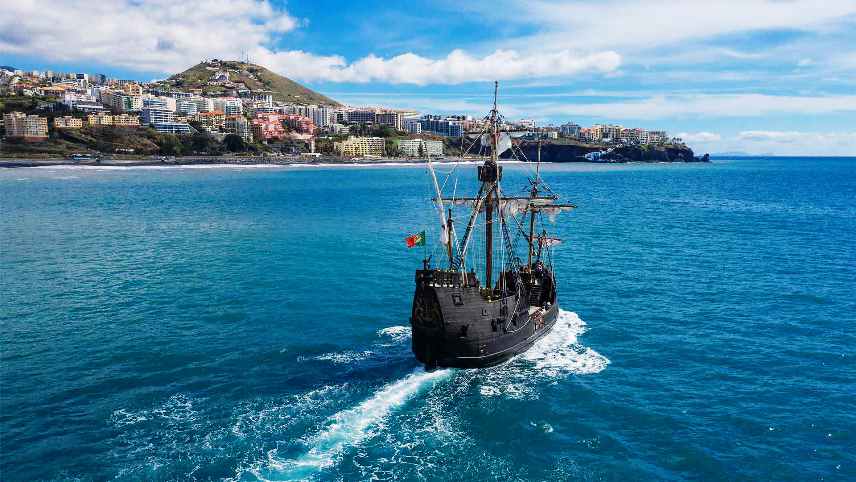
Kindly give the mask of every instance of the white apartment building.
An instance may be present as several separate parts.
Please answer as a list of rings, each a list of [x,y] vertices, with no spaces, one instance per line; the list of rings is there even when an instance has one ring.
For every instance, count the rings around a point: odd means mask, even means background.
[[[169,110],[175,112],[177,108],[177,103],[175,98],[167,97],[156,97],[153,96],[149,97],[145,97],[143,100],[143,108],[153,108]]]
[[[239,98],[226,97],[214,99],[214,110],[222,111],[226,115],[241,115],[243,112],[243,106],[241,101]]]
[[[176,99],[176,112],[181,115],[188,116],[196,114],[198,112],[198,108],[197,104],[191,100],[187,99]]]
[[[435,140],[411,139],[407,139],[399,141],[399,149],[403,155],[410,157],[422,157],[426,156],[433,157],[443,156],[443,142]]]
[[[209,112],[214,111],[214,104],[213,99],[204,97],[193,97],[188,99],[196,105],[197,112]]]
[[[151,107],[142,108],[141,115],[141,121],[143,124],[154,125],[171,123],[175,123],[175,113],[167,109]]]
[[[132,95],[121,92],[111,91],[102,91],[101,100],[104,105],[116,112],[129,112],[142,110],[143,105],[143,99],[141,95]]]

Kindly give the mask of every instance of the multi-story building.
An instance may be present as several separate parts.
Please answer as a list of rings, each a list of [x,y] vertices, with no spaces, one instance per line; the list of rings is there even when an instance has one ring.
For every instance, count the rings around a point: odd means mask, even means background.
[[[169,109],[150,107],[142,108],[141,115],[141,122],[144,124],[151,125],[171,123],[175,123],[175,113]]]
[[[380,137],[358,137],[350,136],[347,140],[334,143],[334,149],[342,156],[348,157],[365,156],[383,156],[385,153],[385,139]]]
[[[573,123],[567,123],[560,126],[560,132],[562,136],[567,137],[576,138],[580,138],[581,131],[581,127],[577,124]]]
[[[117,126],[130,127],[140,127],[140,120],[139,116],[130,114],[119,114],[113,116],[113,125]]]
[[[39,141],[48,138],[48,124],[46,118],[36,115],[29,115],[19,112],[11,112],[13,113],[4,114],[3,118],[6,134],[6,138],[15,138],[30,141]]]
[[[123,81],[122,86],[123,92],[129,95],[134,96],[142,96],[143,92],[142,86],[134,82]]]
[[[256,102],[261,104],[261,106],[269,107],[273,107],[273,97],[271,93],[256,93],[252,95],[252,100]]]
[[[213,99],[199,96],[195,96],[189,99],[189,100],[195,104],[197,112],[209,112],[214,110],[214,104]]]
[[[333,123],[338,124],[343,124],[347,122],[348,118],[348,111],[344,109],[335,109],[333,113],[334,116]]]
[[[422,129],[423,132],[429,132],[437,135],[449,137],[459,137],[463,135],[463,121],[456,118],[443,118],[439,116],[426,115],[421,119]]]
[[[196,114],[198,111],[198,107],[196,103],[188,99],[181,98],[176,100],[176,113],[181,115],[190,116]]]
[[[243,113],[243,106],[241,99],[232,97],[226,97],[222,98],[218,98],[214,100],[214,108],[217,110],[222,112],[226,115],[239,115]]]
[[[308,106],[304,115],[312,119],[313,123],[319,128],[323,128],[335,123],[335,112],[327,106]]]
[[[143,108],[147,107],[164,109],[176,112],[177,108],[177,102],[176,98],[159,96],[157,97],[149,97],[143,99]]]
[[[225,124],[226,116],[222,111],[214,111],[208,112],[199,113],[192,117],[196,121],[211,131],[223,128]]]
[[[168,97],[176,99],[186,99],[190,98],[194,94],[187,92],[176,91],[169,89],[152,89],[150,92],[154,95],[160,97]]]
[[[294,114],[283,115],[283,120],[288,127],[299,133],[312,135],[315,134],[316,126],[312,120],[306,116]]]
[[[376,115],[377,115],[375,110],[351,110],[346,113],[347,115],[346,121],[350,123],[363,124],[376,122]]]
[[[407,132],[411,134],[421,134],[422,130],[422,124],[420,119],[407,118],[403,120],[403,129]]]
[[[397,131],[402,131],[402,119],[401,115],[397,112],[381,112],[376,114],[376,123],[382,125],[393,127]]]
[[[59,129],[78,129],[83,127],[83,119],[70,116],[63,116],[54,118],[54,128]]]
[[[283,115],[273,113],[271,114],[259,114],[252,120],[251,125],[253,139],[265,142],[276,139],[283,139],[285,136],[285,129],[283,125]]]
[[[236,134],[248,142],[252,142],[252,130],[248,121],[244,116],[226,116],[223,129],[225,133]]]
[[[435,140],[411,139],[407,139],[399,141],[399,150],[405,155],[411,157],[421,157],[426,156],[435,157],[443,155],[443,142]]]
[[[161,133],[178,134],[188,134],[191,132],[191,128],[189,124],[185,123],[175,122],[165,122],[161,123],[153,124],[152,127],[157,131]]]
[[[656,144],[665,143],[668,139],[666,131],[658,130],[648,131],[648,143],[652,144]]]
[[[102,91],[101,98],[102,103],[115,112],[135,112],[141,110],[143,106],[143,100],[141,95],[130,95],[125,93],[113,91]]]
[[[113,116],[109,114],[105,113],[95,113],[87,116],[87,124],[94,127],[109,126],[113,126]]]

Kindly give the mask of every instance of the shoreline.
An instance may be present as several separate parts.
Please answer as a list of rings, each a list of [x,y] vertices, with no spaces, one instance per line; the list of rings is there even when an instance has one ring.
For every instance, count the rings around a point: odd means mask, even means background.
[[[321,160],[299,159],[245,158],[209,158],[187,157],[164,161],[152,159],[119,159],[75,161],[70,159],[22,159],[0,158],[0,169],[33,168],[71,168],[116,169],[144,168],[155,169],[208,168],[280,168],[295,167],[299,168],[314,167],[394,167],[425,166],[425,159],[413,160],[389,159],[356,161],[325,158]],[[542,164],[578,164],[601,165],[624,164],[654,164],[665,163],[674,164],[685,163],[680,161],[663,162],[651,161],[629,162],[613,162],[575,161],[542,161]],[[483,159],[467,159],[451,157],[432,161],[437,165],[474,165],[482,163]],[[499,163],[511,165],[528,163],[520,160],[500,160]]]
[[[105,169],[146,168],[164,169],[181,168],[271,168],[302,167],[392,167],[425,166],[424,160],[412,161],[405,161],[394,159],[385,159],[374,161],[361,161],[339,160],[329,158],[318,161],[302,159],[279,160],[252,158],[201,159],[197,158],[177,159],[168,161],[150,160],[125,160],[77,161],[66,159],[0,159],[0,169],[29,168],[82,168]],[[441,159],[433,162],[440,165],[479,164],[482,160],[476,160],[456,158]],[[502,160],[499,164],[522,164],[525,162],[513,160],[509,161]]]

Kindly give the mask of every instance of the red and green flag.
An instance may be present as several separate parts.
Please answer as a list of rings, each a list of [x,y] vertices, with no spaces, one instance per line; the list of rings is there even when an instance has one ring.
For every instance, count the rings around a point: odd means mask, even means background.
[[[412,248],[418,246],[425,246],[425,231],[421,231],[421,232],[411,235],[405,238],[406,243],[408,248]]]

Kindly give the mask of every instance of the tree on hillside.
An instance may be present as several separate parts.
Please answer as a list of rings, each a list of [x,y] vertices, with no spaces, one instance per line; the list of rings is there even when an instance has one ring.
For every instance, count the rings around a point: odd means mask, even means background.
[[[156,137],[155,142],[158,146],[158,150],[161,155],[181,155],[183,146],[180,139],[176,135],[170,134],[161,134]]]
[[[243,139],[239,136],[235,134],[229,134],[224,138],[223,143],[227,150],[231,152],[240,152],[245,151],[246,145]]]
[[[212,151],[218,151],[216,144],[218,142],[205,132],[203,131],[198,131],[191,136],[190,145],[191,150],[196,153],[212,153]]]
[[[396,132],[391,126],[377,126],[371,132],[372,136],[378,137],[389,138],[395,136]]]
[[[394,157],[398,157],[400,154],[400,150],[396,141],[392,139],[385,139],[385,151],[387,156]]]

